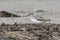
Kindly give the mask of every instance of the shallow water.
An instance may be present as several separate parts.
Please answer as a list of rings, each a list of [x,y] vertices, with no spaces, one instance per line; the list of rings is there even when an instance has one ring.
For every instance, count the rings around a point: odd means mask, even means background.
[[[28,11],[33,12],[34,14],[35,16],[35,14],[40,16],[40,15],[46,18],[48,18],[52,20],[51,22],[60,24],[60,10],[59,12],[60,8],[60,0],[24,0],[26,1],[22,0],[0,0],[0,10],[4,10],[12,13],[18,15],[23,15],[21,14],[25,15],[29,13]],[[47,13],[40,13],[38,14],[34,12],[37,12],[35,11],[39,9],[47,11]],[[17,11],[25,11],[25,13],[20,13],[22,12],[17,13]]]

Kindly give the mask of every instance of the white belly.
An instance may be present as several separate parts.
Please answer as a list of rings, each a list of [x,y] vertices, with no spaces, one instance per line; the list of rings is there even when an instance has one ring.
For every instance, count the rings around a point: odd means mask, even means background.
[[[39,24],[44,22],[42,21],[32,20],[33,25],[34,24]]]

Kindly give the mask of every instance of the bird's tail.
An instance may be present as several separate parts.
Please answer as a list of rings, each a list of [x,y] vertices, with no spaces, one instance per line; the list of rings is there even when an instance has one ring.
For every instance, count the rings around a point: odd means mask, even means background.
[[[46,19],[48,20],[44,20],[47,21],[51,21],[51,19]]]

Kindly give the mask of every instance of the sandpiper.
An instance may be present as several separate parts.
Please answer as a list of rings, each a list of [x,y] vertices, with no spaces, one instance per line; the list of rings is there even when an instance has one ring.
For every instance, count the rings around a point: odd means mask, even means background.
[[[35,18],[31,17],[32,24],[40,24],[45,23],[51,20],[38,20]]]

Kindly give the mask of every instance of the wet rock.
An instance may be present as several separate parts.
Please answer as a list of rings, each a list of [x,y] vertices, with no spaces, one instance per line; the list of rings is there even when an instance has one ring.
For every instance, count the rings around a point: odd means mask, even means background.
[[[0,38],[0,40],[26,40],[24,39],[29,40],[50,40],[54,37],[52,37],[55,32],[57,32],[56,36],[57,35],[59,35],[59,30],[60,32],[59,27],[60,27],[57,23],[56,25],[54,24],[45,24],[39,25],[27,24],[22,25],[24,24],[16,24],[16,23],[12,25],[6,25],[6,24],[2,26],[0,26],[0,32],[1,30],[0,35],[1,33]],[[54,31],[54,29],[55,29],[55,30]],[[54,33],[53,34],[53,32],[54,32]]]

